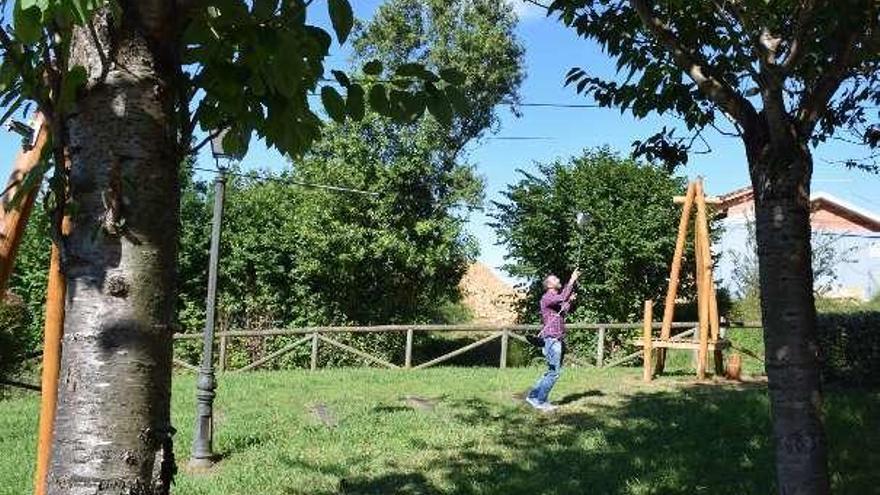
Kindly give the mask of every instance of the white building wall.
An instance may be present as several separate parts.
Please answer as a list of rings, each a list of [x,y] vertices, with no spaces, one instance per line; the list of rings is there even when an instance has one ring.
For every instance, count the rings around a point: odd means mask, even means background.
[[[835,244],[840,252],[847,251],[852,262],[839,264],[835,269],[837,278],[829,297],[849,297],[867,300],[880,294],[880,233],[833,233],[813,232],[814,237],[820,235],[833,235],[836,239]],[[732,275],[734,258],[733,253],[743,253],[747,247],[748,232],[747,221],[754,221],[750,210],[742,210],[732,213],[722,221],[724,232],[713,247],[713,252],[721,255],[716,270],[716,278],[721,286],[726,287],[735,295],[736,291]]]

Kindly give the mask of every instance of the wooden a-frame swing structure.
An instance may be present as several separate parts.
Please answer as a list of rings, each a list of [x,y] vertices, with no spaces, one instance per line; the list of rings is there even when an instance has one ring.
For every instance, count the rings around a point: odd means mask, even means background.
[[[652,381],[654,374],[663,373],[667,349],[693,350],[697,352],[696,374],[698,379],[705,379],[709,352],[713,351],[716,376],[724,373],[723,352],[730,344],[721,334],[709,234],[707,204],[702,177],[688,184],[686,195],[682,198],[676,197],[674,201],[683,205],[665,301],[663,317],[659,338],[654,338],[652,330],[652,301],[645,301],[643,338],[635,344],[643,348],[643,377],[645,381]],[[671,331],[687,237],[691,222],[691,213],[695,208],[696,214],[693,222],[694,228],[695,277],[697,289],[698,327],[672,336]],[[656,369],[653,361],[656,348]]]

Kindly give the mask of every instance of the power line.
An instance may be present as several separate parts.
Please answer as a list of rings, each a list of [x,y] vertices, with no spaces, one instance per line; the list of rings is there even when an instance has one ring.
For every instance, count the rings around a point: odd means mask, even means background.
[[[501,103],[514,105],[518,107],[558,108],[569,109],[595,109],[608,108],[598,104],[577,104],[548,102],[525,102],[517,103],[510,101],[502,101]],[[320,97],[320,94],[316,92],[310,92],[307,96],[314,97]]]
[[[558,108],[581,109],[589,109],[606,108],[598,104],[565,104],[561,103],[539,102],[530,103],[526,101],[525,103],[521,103],[517,106],[526,107]]]
[[[254,178],[265,181],[270,181],[283,184],[300,186],[308,188],[325,190],[355,194],[360,194],[374,196],[379,196],[380,192],[369,191],[338,186],[305,182],[262,174],[256,172],[242,173],[225,170],[225,174],[243,178]],[[193,166],[192,169],[216,174],[221,172],[215,169],[205,167]]]

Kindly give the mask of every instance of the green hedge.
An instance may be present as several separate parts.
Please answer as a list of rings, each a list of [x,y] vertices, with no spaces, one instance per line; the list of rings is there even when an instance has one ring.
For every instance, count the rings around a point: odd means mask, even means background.
[[[848,385],[880,385],[880,312],[873,311],[846,313],[827,313],[818,315],[818,335],[823,379],[827,382],[831,382]]]
[[[30,321],[27,308],[19,298],[11,294],[7,294],[6,301],[0,300],[0,378],[14,375],[18,370],[26,354],[34,346],[31,337],[26,331]]]

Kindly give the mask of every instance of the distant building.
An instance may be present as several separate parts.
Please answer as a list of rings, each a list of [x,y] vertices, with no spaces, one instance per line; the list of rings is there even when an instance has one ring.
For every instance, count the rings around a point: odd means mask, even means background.
[[[824,192],[818,192],[811,195],[812,216],[811,220],[813,236],[832,236],[835,248],[847,253],[852,262],[842,263],[835,267],[836,281],[833,288],[827,295],[831,297],[842,297],[867,300],[880,293],[880,215],[858,207]],[[748,222],[754,222],[754,202],[752,188],[742,188],[720,196],[721,203],[718,208],[727,215],[723,220],[724,232],[715,250],[721,256],[717,270],[717,277],[722,285],[732,289],[733,253],[743,251],[747,248]]]

